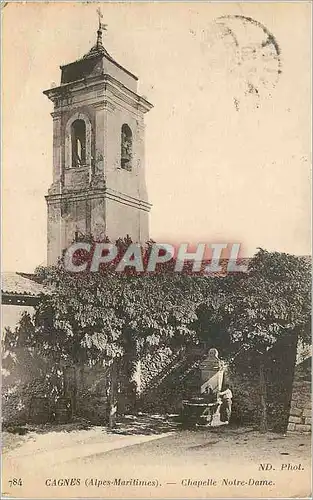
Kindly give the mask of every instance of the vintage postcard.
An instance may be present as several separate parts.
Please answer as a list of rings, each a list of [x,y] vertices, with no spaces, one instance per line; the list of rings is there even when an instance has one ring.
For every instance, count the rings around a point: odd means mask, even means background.
[[[311,138],[312,2],[17,2],[2,2],[2,322],[2,498],[309,498],[311,494]]]

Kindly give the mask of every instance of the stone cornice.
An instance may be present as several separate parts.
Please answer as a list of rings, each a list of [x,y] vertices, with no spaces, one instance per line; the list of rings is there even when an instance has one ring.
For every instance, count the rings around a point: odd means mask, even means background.
[[[116,108],[114,104],[107,99],[103,100],[101,100],[101,101],[94,104],[93,103],[93,108],[97,110],[103,110],[114,111]]]
[[[73,201],[73,202],[85,200],[104,199],[108,199],[136,208],[140,209],[144,211],[149,212],[152,206],[149,202],[139,199],[114,190],[110,188],[94,188],[92,189],[84,190],[67,192],[60,194],[54,194],[46,195],[45,197],[47,204],[59,204],[64,201],[64,202]]]
[[[119,96],[123,100],[144,113],[152,109],[153,105],[143,97],[137,94],[124,85],[115,78],[108,74],[103,74],[99,79],[99,76],[90,78],[83,79],[46,90],[43,92],[48,98],[54,102],[59,98],[70,93],[75,94],[81,91],[87,92],[85,91],[109,90],[114,94]],[[101,102],[101,97],[98,101]],[[84,99],[86,103],[86,96]],[[71,107],[67,105],[66,108]]]
[[[152,205],[148,202],[147,201],[132,197],[123,193],[114,190],[110,188],[106,188],[106,197],[109,199],[141,209],[148,212],[151,210]]]

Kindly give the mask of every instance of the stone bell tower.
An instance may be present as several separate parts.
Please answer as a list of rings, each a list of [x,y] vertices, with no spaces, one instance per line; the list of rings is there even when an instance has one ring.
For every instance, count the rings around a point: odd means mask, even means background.
[[[137,93],[138,78],[115,61],[108,53],[102,43],[102,26],[99,21],[96,45],[82,58],[74,62],[61,66],[61,84],[43,92],[54,103],[53,120],[53,182],[46,197],[48,212],[48,265],[54,264],[64,251],[74,241],[76,233],[91,234],[100,241],[106,235],[112,241],[129,234],[134,242],[143,243],[149,239],[148,217],[151,206],[148,202],[145,178],[144,137],[144,114],[152,108],[151,104]]]

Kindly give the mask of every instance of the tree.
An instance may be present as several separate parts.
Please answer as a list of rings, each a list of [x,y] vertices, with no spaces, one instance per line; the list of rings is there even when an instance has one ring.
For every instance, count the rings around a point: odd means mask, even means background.
[[[3,395],[5,402],[3,406],[4,414],[3,412],[4,421],[9,422],[27,419],[29,406],[32,397],[36,396],[45,397],[55,400],[60,394],[62,390],[62,380],[59,368],[43,348],[40,337],[36,328],[33,320],[28,313],[23,313],[19,322],[15,329],[5,328],[4,334],[2,338],[2,346],[3,354],[2,358],[3,384]]]

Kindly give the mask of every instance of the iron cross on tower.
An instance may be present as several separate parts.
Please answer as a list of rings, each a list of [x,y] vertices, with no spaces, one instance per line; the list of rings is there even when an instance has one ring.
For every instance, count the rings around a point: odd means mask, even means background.
[[[103,17],[103,15],[100,8],[97,9],[98,18],[98,22],[97,41],[97,47],[103,46],[102,45],[102,30],[107,31],[107,24],[103,24],[101,21]]]

